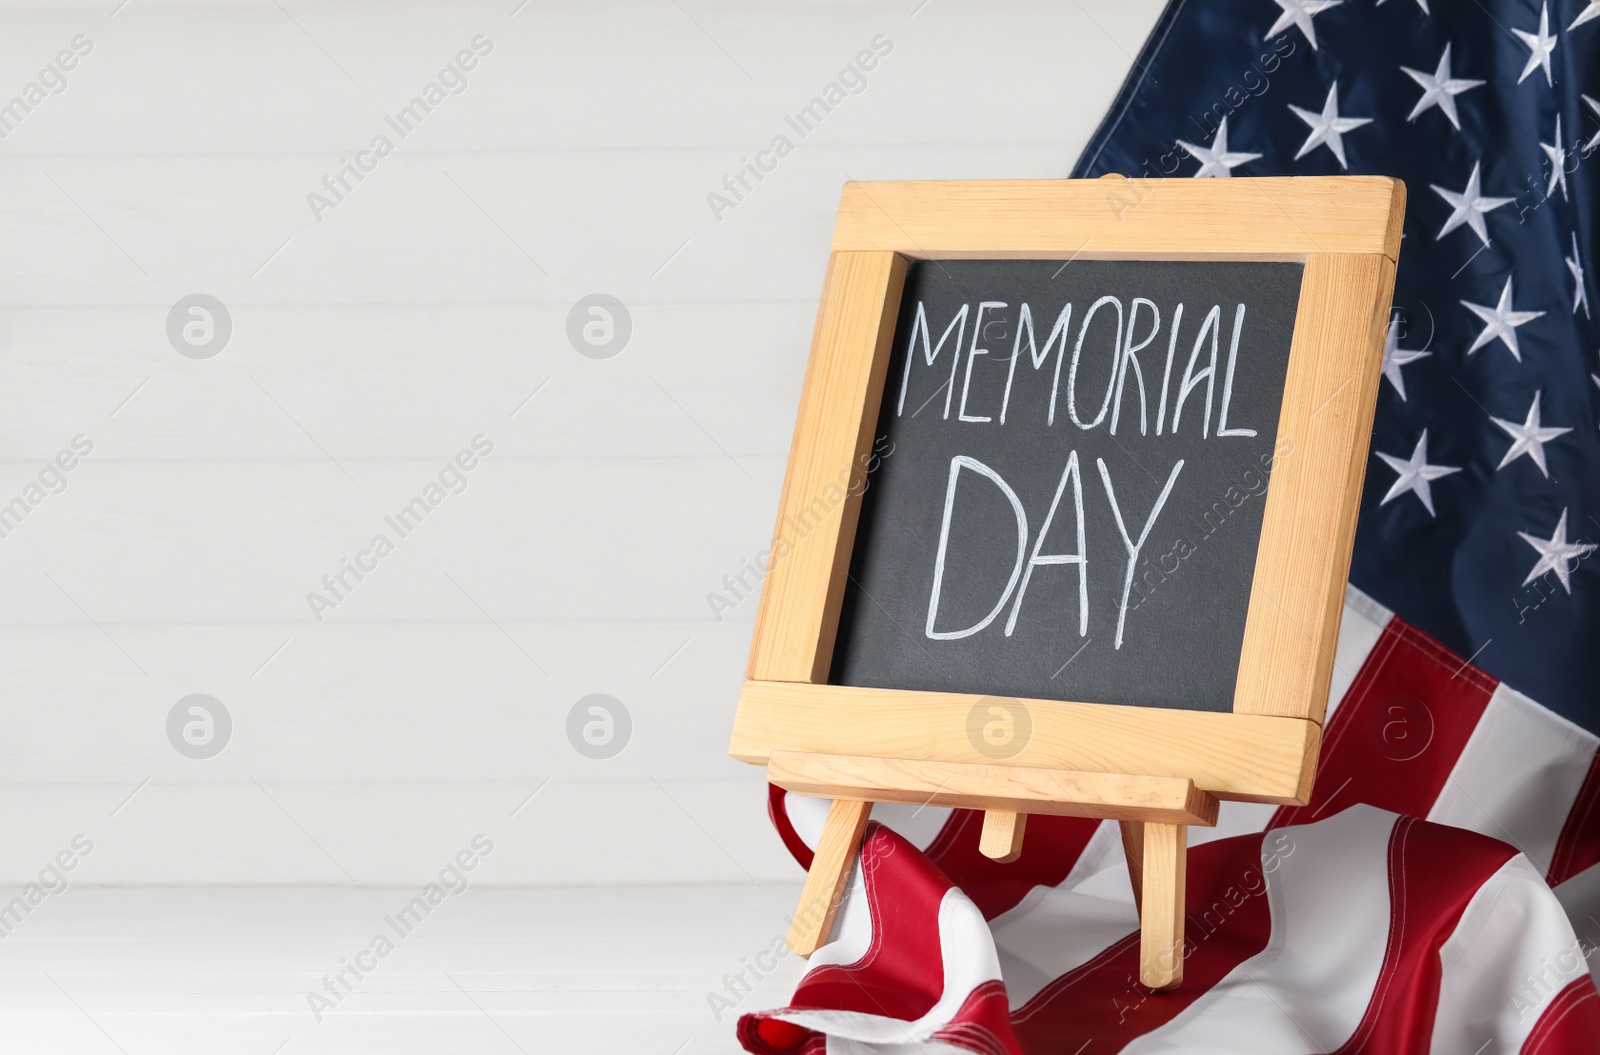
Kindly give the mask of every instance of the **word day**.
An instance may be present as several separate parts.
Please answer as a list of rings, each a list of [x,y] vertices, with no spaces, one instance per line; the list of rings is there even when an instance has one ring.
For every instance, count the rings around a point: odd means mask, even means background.
[[[1125,311],[1121,298],[1108,295],[1095,300],[1083,314],[1068,356],[1074,304],[1062,306],[1040,348],[1031,305],[1021,303],[1004,378],[1003,391],[973,394],[973,369],[980,359],[996,354],[986,343],[1001,337],[1010,326],[1006,302],[992,301],[961,305],[934,342],[924,303],[917,302],[907,347],[896,414],[904,415],[920,344],[922,365],[932,370],[952,335],[949,374],[939,385],[944,393],[943,416],[947,421],[954,405],[959,423],[1006,423],[1019,362],[1027,361],[1036,376],[1055,352],[1048,398],[1047,424],[1054,427],[1061,402],[1062,372],[1066,365],[1065,413],[1072,424],[1083,430],[1098,428],[1110,414],[1109,433],[1117,435],[1126,398],[1138,397],[1140,436],[1151,435],[1150,398],[1157,377],[1152,373],[1147,391],[1146,364],[1139,357],[1159,336],[1163,315],[1155,301],[1135,296]],[[1223,306],[1213,304],[1196,329],[1178,386],[1172,387],[1173,371],[1179,349],[1185,305],[1180,301],[1172,312],[1152,433],[1160,437],[1167,429],[1170,406],[1170,434],[1179,432],[1186,403],[1204,385],[1204,406],[1197,425],[1202,438],[1210,436],[1214,405],[1219,403],[1215,437],[1255,437],[1257,430],[1229,425],[1240,338],[1247,312],[1243,302],[1235,307],[1220,397],[1216,399]],[[1094,368],[1096,357],[1105,376],[1104,391],[1084,405],[1079,391],[1092,386],[1082,375]],[[1147,330],[1138,335],[1141,312],[1148,313]],[[955,400],[963,351],[967,361]],[[966,339],[970,315],[972,337]]]
[[[974,458],[958,454],[951,462],[926,623],[923,631],[930,640],[957,640],[978,633],[994,621],[1016,591],[1004,631],[1006,638],[1013,635],[1028,586],[1037,566],[1076,565],[1080,638],[1089,634],[1089,564],[1082,479],[1077,450],[1070,453],[1053,498],[1028,556],[1029,524],[1024,506],[1013,488],[994,469]],[[998,600],[985,617],[964,629],[941,631],[935,630],[950,546],[951,524],[961,472],[965,469],[987,479],[1000,490],[1014,512],[1016,529],[1016,558],[1011,574]],[[1114,648],[1122,647],[1131,586],[1145,544],[1184,467],[1184,459],[1178,459],[1167,476],[1161,492],[1133,539],[1104,459],[1094,459],[1120,538],[1125,564],[1121,580]],[[1067,552],[1042,552],[1069,482],[1072,488],[1074,548]]]

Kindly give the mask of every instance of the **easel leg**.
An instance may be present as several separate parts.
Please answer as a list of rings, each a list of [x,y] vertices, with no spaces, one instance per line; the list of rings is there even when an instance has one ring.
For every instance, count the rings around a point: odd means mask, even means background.
[[[1171,989],[1182,982],[1183,963],[1186,862],[1186,825],[1144,822],[1142,839],[1141,957],[1140,982],[1153,989]]]
[[[980,837],[980,851],[983,855],[1000,863],[1011,863],[1020,858],[1028,815],[1004,810],[990,810],[985,812]]]
[[[802,957],[808,957],[826,941],[831,931],[853,860],[861,843],[872,805],[867,801],[835,799],[830,808],[787,940],[788,948]]]
[[[1143,891],[1143,846],[1144,834],[1142,821],[1119,821],[1126,861],[1131,881],[1136,910],[1141,910]]]

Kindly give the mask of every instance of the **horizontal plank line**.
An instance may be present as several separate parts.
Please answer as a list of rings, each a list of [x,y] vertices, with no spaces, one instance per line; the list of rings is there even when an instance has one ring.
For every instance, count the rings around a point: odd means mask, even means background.
[[[731,152],[748,154],[752,148],[751,140],[691,144],[615,143],[599,146],[550,145],[524,148],[511,147],[496,151],[407,148],[406,157],[418,159],[528,158],[531,162],[565,154],[584,156],[602,154],[637,155],[643,153],[693,156]],[[264,150],[200,152],[160,151],[19,151],[6,154],[10,160],[67,160],[104,161],[110,159],[180,161],[231,159],[246,161],[279,158],[289,161],[321,160],[325,165],[329,156],[349,152],[348,141],[282,151]],[[1017,140],[980,141],[951,138],[935,141],[883,141],[858,132],[859,138],[834,137],[826,141],[811,141],[816,153],[849,153],[851,148],[867,147],[941,152],[954,148],[1012,149],[1035,152],[1058,163],[1060,154],[1043,149],[1037,131]],[[768,128],[763,125],[751,131],[759,146]]]
[[[515,299],[475,298],[444,301],[394,300],[334,301],[299,300],[295,301],[229,299],[230,311],[235,312],[240,308],[284,308],[298,312],[363,308],[390,313],[403,309],[432,312],[442,308],[459,308],[463,310],[485,307],[504,307],[521,312],[531,306],[558,308],[564,311],[570,307],[571,298],[545,297]],[[159,298],[146,301],[0,301],[0,308],[9,311],[113,310],[142,311],[157,307],[164,310],[170,307],[168,299]],[[816,297],[787,298],[768,297],[650,300],[629,298],[630,311],[640,308],[724,307],[731,305],[799,305],[815,307]],[[803,344],[810,341],[809,331],[799,335]],[[531,323],[526,328],[536,329]]]

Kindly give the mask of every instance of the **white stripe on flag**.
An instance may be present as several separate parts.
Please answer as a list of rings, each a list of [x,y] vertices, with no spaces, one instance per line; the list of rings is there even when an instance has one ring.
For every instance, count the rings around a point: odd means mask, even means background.
[[[1057,887],[1035,886],[1022,902],[990,923],[1003,968],[1010,1008],[1017,1009],[1060,976],[1080,966],[1139,928],[1118,824],[1106,820],[1097,829],[1069,875]]]
[[[1219,804],[1218,824],[1210,828],[1190,826],[1187,833],[1187,843],[1190,848],[1221,839],[1246,834],[1255,834],[1263,831],[1279,808],[1278,804],[1224,801]]]
[[[834,1010],[788,1011],[773,1016],[828,1035],[829,1051],[872,1051],[875,1055],[915,1048],[949,1023],[974,989],[986,982],[1000,979],[1001,972],[987,925],[977,907],[958,888],[950,888],[940,901],[937,922],[945,991],[930,1010],[914,1022],[861,1012]],[[812,957],[810,971],[824,964],[847,964],[857,962],[870,948],[872,937],[864,886],[857,866],[852,876],[849,901],[841,908],[840,941],[820,948]],[[859,1048],[840,1046],[847,1040],[891,1047]]]
[[[1361,804],[1314,824],[1281,829],[1268,844],[1291,840],[1289,853],[1277,849],[1274,864],[1263,845],[1263,870],[1273,868],[1267,887],[1273,929],[1265,950],[1244,962],[1176,1018],[1125,1047],[1124,1053],[1170,1051],[1235,1055],[1284,1055],[1335,1050],[1350,1037],[1365,1013],[1384,960],[1390,920],[1389,840],[1396,816]]]
[[[1332,716],[1361,670],[1386,626],[1393,617],[1393,613],[1352,585],[1347,585],[1324,723]]]
[[[836,914],[831,941],[817,949],[809,959],[807,973],[825,965],[839,965],[855,963],[864,957],[870,947],[873,935],[873,928],[859,854],[851,866],[845,895]]]
[[[1468,829],[1517,846],[1546,875],[1559,835],[1585,780],[1600,739],[1503,684],[1497,687],[1426,819],[1431,821]]]
[[[883,1044],[862,1042],[830,1035],[827,1044],[826,1055],[972,1055],[972,1049],[965,1047],[956,1047],[942,1041],[918,1041],[900,1044]]]
[[[1586,963],[1575,934],[1559,903],[1547,895],[1542,872],[1520,855],[1512,858],[1476,892],[1452,934],[1440,949],[1442,977],[1430,1051],[1433,1055],[1476,1051],[1518,1052],[1553,997],[1571,981],[1585,974]]]
[[[1553,889],[1571,923],[1589,950],[1600,949],[1600,912],[1600,865],[1596,865],[1569,878]],[[1591,975],[1600,987],[1600,955],[1593,955],[1590,964]]]

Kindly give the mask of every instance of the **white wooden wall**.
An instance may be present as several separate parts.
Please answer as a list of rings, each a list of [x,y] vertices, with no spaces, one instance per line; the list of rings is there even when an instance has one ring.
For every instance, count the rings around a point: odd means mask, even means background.
[[[85,884],[413,884],[425,881],[480,832],[495,842],[478,883],[556,885],[776,881],[799,875],[766,822],[761,774],[724,754],[755,602],[715,622],[705,597],[769,540],[840,184],[847,179],[1062,177],[1108,105],[1161,6],[1157,1],[731,3],[726,0],[170,3],[99,1],[0,5],[0,106],[81,33],[93,48],[0,142],[0,505],[12,500],[80,433],[94,449],[0,544],[0,885],[26,883],[80,832],[94,843],[74,877]],[[319,624],[305,595],[359,550],[478,433],[493,439],[492,455]],[[306,198],[478,34],[494,45],[451,96],[318,223]],[[716,220],[706,195],[773,136],[879,34],[894,50],[742,203]],[[597,291],[618,296],[632,316],[632,341],[613,359],[581,357],[565,336],[569,307]],[[567,742],[567,711],[590,693],[614,695],[631,712],[632,740],[616,758],[589,760]],[[165,333],[169,308],[194,292],[216,296],[233,319],[230,343],[209,360],[179,356]],[[167,739],[168,710],[192,692],[215,696],[232,716],[232,740],[215,758],[185,758]]]

